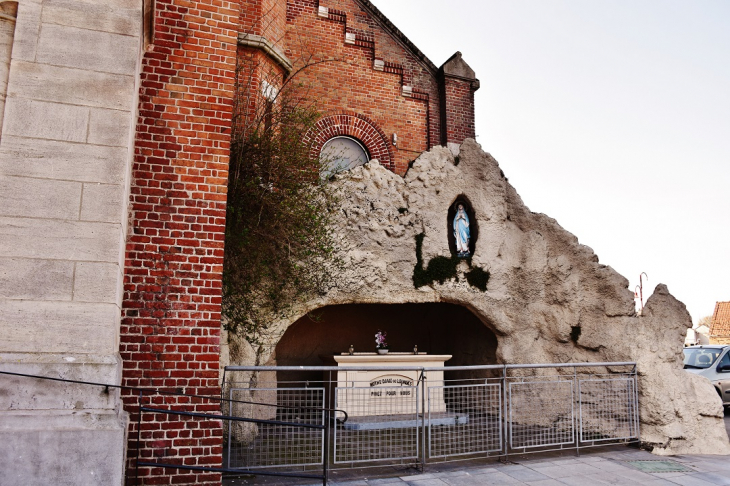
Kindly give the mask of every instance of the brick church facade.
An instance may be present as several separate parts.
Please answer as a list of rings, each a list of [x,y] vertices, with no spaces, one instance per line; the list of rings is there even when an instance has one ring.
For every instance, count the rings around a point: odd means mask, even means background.
[[[474,93],[480,85],[474,74],[458,52],[439,69],[369,1],[317,1],[307,0],[273,1],[248,0],[243,2],[239,27],[238,61],[253,68],[245,70],[247,90],[254,93],[269,89],[278,90],[292,75],[297,84],[325,115],[307,141],[315,158],[328,140],[337,136],[354,137],[365,147],[369,155],[401,176],[406,172],[408,163],[434,145],[460,144],[465,138],[474,138]]]
[[[123,384],[132,387],[160,387],[197,395],[219,396],[221,284],[225,227],[227,170],[235,105],[243,117],[250,116],[265,102],[275,102],[276,94],[292,76],[310,99],[315,100],[322,116],[305,140],[313,157],[318,157],[325,143],[338,137],[352,140],[394,173],[404,176],[411,161],[434,145],[457,147],[465,138],[474,137],[474,92],[480,87],[477,78],[458,52],[438,68],[368,0],[212,0],[208,1],[156,0],[149,46],[142,58],[138,116],[132,165],[121,314],[120,348]],[[145,421],[140,432],[142,460],[171,457],[189,466],[216,466],[222,462],[223,434],[214,421],[200,421],[194,431],[186,430],[183,420]],[[219,484],[219,474],[146,467],[140,470],[145,484]],[[122,392],[126,407],[132,411],[129,430],[129,451],[136,447],[135,392]],[[217,412],[215,404],[168,399],[165,403],[193,412]],[[247,103],[234,103],[244,95],[233,88],[236,78],[248,94]],[[127,460],[128,475],[132,470],[132,457]]]

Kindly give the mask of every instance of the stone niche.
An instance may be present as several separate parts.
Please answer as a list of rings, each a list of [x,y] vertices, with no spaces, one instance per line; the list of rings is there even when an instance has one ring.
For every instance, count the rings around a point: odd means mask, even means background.
[[[324,296],[314,298],[297,309],[296,315],[275,324],[278,339],[257,350],[231,336],[222,364],[313,364],[317,354],[344,352],[359,330],[366,338],[355,345],[356,351],[370,351],[371,333],[390,321],[389,341],[398,335],[396,317],[424,313],[423,329],[434,336],[448,335],[451,342],[461,336],[470,354],[466,357],[455,343],[433,339],[433,350],[409,338],[398,351],[408,351],[416,343],[421,351],[454,353],[451,364],[544,363],[635,361],[638,367],[641,439],[658,454],[730,454],[730,444],[722,423],[723,409],[719,398],[708,380],[682,370],[682,343],[692,320],[685,307],[661,283],[647,302],[642,317],[636,314],[628,280],[599,261],[595,253],[546,215],[530,212],[505,177],[495,160],[471,139],[462,143],[457,160],[447,148],[436,147],[420,156],[402,178],[373,161],[338,176],[333,183],[342,194],[337,227],[346,268],[336,285]],[[444,224],[455,201],[468,200],[470,216],[479,227],[471,258],[456,258],[450,246],[449,228]],[[420,324],[405,318],[401,332],[410,332]],[[306,313],[319,310],[325,318],[312,322]]]

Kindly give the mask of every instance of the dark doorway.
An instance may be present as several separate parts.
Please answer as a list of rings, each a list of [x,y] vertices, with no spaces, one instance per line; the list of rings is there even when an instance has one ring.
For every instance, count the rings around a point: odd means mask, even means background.
[[[280,366],[320,366],[325,364],[322,357],[347,352],[351,344],[356,352],[375,352],[375,333],[379,330],[387,331],[387,341],[391,352],[409,352],[417,345],[418,351],[430,354],[449,354],[453,356],[445,366],[496,364],[496,353],[498,342],[495,334],[468,309],[460,305],[445,303],[423,303],[419,304],[354,304],[327,306],[299,319],[287,329],[276,347],[276,364]],[[485,373],[463,372],[447,374],[446,379],[486,377]],[[293,378],[279,371],[278,382]],[[314,381],[321,379],[321,374],[312,373],[307,379]],[[302,373],[297,371],[296,380],[304,379]]]

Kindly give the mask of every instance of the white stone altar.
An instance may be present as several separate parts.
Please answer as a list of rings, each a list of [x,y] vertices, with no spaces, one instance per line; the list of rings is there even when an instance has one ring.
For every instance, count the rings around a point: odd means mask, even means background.
[[[416,414],[421,413],[425,402],[427,411],[439,413],[446,411],[442,393],[432,393],[429,404],[429,388],[443,386],[443,371],[430,371],[425,373],[425,387],[418,387],[419,372],[415,370],[384,371],[372,370],[367,371],[348,369],[358,367],[442,367],[453,356],[449,355],[429,355],[425,353],[392,353],[382,355],[371,353],[345,353],[326,358],[327,362],[332,358],[342,370],[337,372],[336,408],[343,409],[352,417]],[[420,394],[423,390],[426,394],[423,401]]]

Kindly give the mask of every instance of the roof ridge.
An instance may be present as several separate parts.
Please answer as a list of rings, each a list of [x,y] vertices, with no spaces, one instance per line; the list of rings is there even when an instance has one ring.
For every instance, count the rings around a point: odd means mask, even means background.
[[[435,76],[438,71],[438,67],[417,47],[410,40],[403,32],[399,29],[373,4],[368,0],[354,0],[358,3],[372,14],[373,18],[379,22],[383,28],[387,31],[408,50]]]
[[[378,71],[394,74],[400,76],[401,96],[428,102],[429,94],[412,86],[413,79],[402,63],[387,60],[376,50],[375,32],[371,30],[352,27],[349,23],[346,12],[341,10],[324,6],[321,2],[317,2],[317,16],[343,24],[345,29],[345,44],[366,48],[371,50],[373,61],[372,69]],[[428,58],[399,30],[372,4],[367,0],[355,0],[356,3],[366,10],[371,17],[379,23],[382,28],[407,50],[411,52],[424,67],[435,76],[438,70]]]

